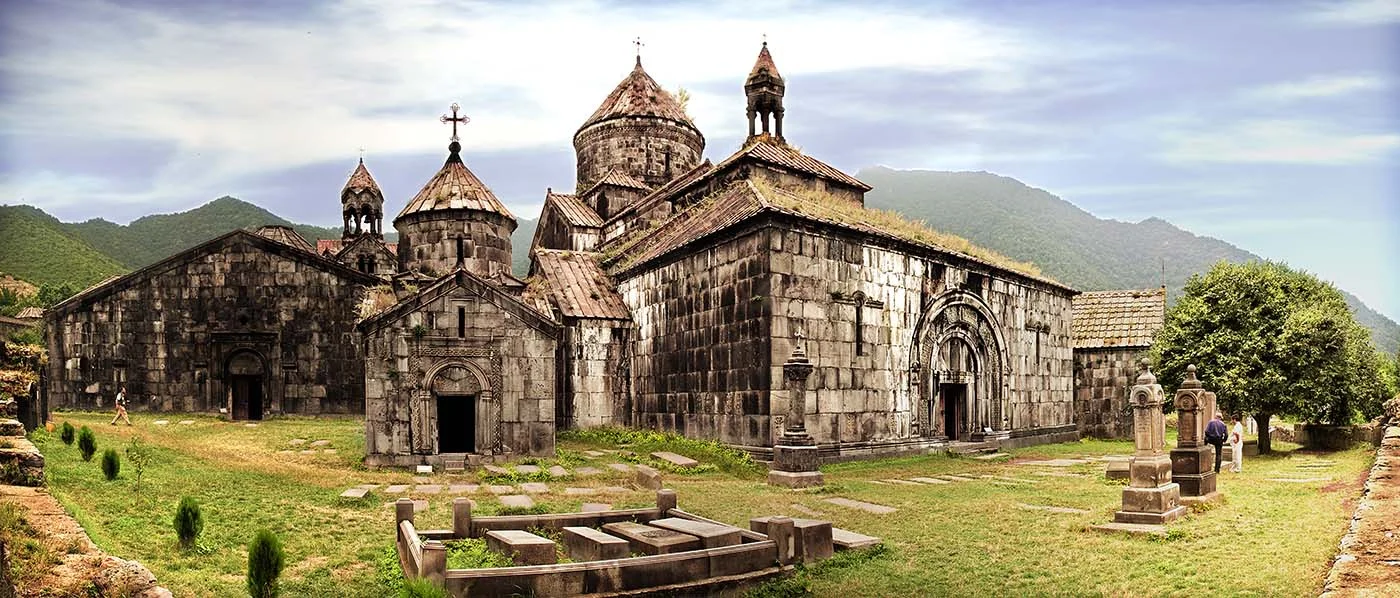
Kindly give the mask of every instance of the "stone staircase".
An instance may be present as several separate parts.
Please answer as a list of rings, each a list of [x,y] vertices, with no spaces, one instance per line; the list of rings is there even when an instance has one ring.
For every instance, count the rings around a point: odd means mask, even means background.
[[[15,414],[15,405],[12,399],[0,401],[0,484],[22,486],[42,486],[44,479],[44,457],[25,436],[26,432],[23,424],[13,418]]]

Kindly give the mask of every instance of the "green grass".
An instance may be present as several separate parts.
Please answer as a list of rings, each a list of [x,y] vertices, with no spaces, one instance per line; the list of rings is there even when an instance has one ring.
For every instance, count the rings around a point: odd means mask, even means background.
[[[678,491],[681,508],[746,528],[750,517],[775,514],[803,516],[793,505],[819,510],[839,527],[883,538],[883,552],[846,556],[806,569],[794,578],[754,590],[757,596],[1045,595],[1316,595],[1346,525],[1371,453],[1361,449],[1325,454],[1336,466],[1300,474],[1296,464],[1319,458],[1288,445],[1276,456],[1245,458],[1245,473],[1220,478],[1227,501],[1172,525],[1165,540],[1096,533],[1089,526],[1111,520],[1123,487],[1103,479],[1098,463],[1059,469],[1082,477],[1036,476],[1032,467],[946,456],[920,456],[839,464],[823,468],[829,485],[818,490],[792,491],[766,486],[754,468],[726,449],[651,434],[608,431],[593,434],[561,433],[559,457],[534,461],[535,465],[604,466],[618,456],[587,460],[583,450],[620,448],[643,456],[654,450],[673,450],[728,471],[665,474],[666,485]],[[162,415],[171,425],[154,427],[152,415],[135,414],[135,427],[108,426],[109,413],[57,413],[54,419],[92,427],[100,449],[126,447],[132,434],[140,434],[151,456],[138,492],[125,468],[115,483],[104,481],[97,462],[85,463],[54,435],[34,435],[46,455],[51,490],[107,552],[144,563],[178,596],[241,595],[247,544],[257,528],[270,528],[283,539],[288,558],[281,585],[288,596],[393,596],[402,585],[394,564],[391,496],[374,493],[363,502],[338,498],[341,489],[363,483],[411,483],[409,471],[369,471],[361,466],[363,423],[357,419],[279,418],[251,428],[202,416]],[[646,490],[604,497],[565,497],[563,486],[623,485],[630,476],[609,471],[603,475],[549,483],[556,492],[535,497],[548,510],[576,510],[580,502],[609,501],[617,508],[645,507],[655,500]],[[199,500],[207,522],[197,550],[180,550],[172,524],[179,497],[188,494]],[[1130,453],[1125,442],[1087,441],[1012,450],[1014,459]],[[1034,484],[995,485],[984,480],[925,487],[874,484],[875,480],[942,474],[996,475],[1038,481]],[[430,496],[430,508],[417,517],[422,528],[450,528],[450,494]],[[870,515],[821,502],[837,495],[897,507],[895,515]],[[292,438],[330,440],[338,455],[285,453]],[[1088,509],[1086,515],[1063,515],[1018,509],[1018,503]],[[1333,477],[1336,483],[1284,484],[1265,480],[1286,475]],[[503,512],[499,503],[485,491],[474,494],[480,516]],[[472,474],[434,474],[433,483],[481,482]],[[1243,567],[1245,561],[1267,560],[1267,567]],[[188,417],[195,425],[175,424]]]

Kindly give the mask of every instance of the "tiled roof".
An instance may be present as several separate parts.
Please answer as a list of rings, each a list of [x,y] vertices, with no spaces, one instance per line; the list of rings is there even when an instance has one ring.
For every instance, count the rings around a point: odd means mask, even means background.
[[[629,175],[614,168],[609,170],[607,174],[596,182],[593,187],[583,193],[583,195],[587,195],[598,186],[604,184],[609,184],[619,187],[636,189],[644,191],[650,190],[648,186]]]
[[[315,253],[322,255],[328,254],[333,256],[339,253],[345,247],[345,241],[340,239],[318,239],[315,248]],[[397,242],[393,243],[385,243],[384,246],[397,256]]]
[[[768,50],[766,42],[764,42],[762,48],[750,73],[747,79],[751,80],[760,75],[761,71],[767,71],[768,75],[777,80],[782,82],[782,78]]]
[[[648,209],[677,190],[682,188],[712,172],[715,168],[711,161],[707,159],[689,171],[680,175],[656,189],[646,196],[609,218],[610,222],[629,214],[638,213]]]
[[[871,190],[871,186],[819,160],[806,155],[785,145],[780,145],[767,136],[758,136],[739,151],[716,166],[716,170],[722,170],[728,165],[744,158],[748,158],[795,170],[837,182],[866,191]]]
[[[290,227],[279,225],[265,225],[256,230],[256,234],[301,250],[313,253],[317,253],[317,247],[314,246],[298,233]]]
[[[572,194],[560,194],[549,192],[546,198],[547,205],[552,203],[571,225],[576,226],[597,228],[603,225],[603,219],[591,208]]]
[[[497,213],[514,220],[514,217],[486,186],[463,164],[458,151],[451,151],[447,161],[434,177],[428,181],[418,193],[397,216],[396,220],[414,213],[441,210],[471,210]],[[455,141],[451,148],[459,148]]]
[[[729,186],[714,196],[689,207],[658,226],[647,230],[634,232],[622,241],[620,249],[607,265],[613,273],[659,258],[691,242],[702,238],[756,214],[767,208],[766,203],[753,185],[744,180]]]
[[[34,306],[30,306],[23,309],[18,312],[15,317],[19,319],[43,319],[44,308]]]
[[[1158,289],[1085,292],[1072,298],[1072,331],[1074,348],[1124,347],[1150,347],[1153,334],[1163,327],[1166,298],[1165,289]]]
[[[608,120],[632,116],[640,116],[660,118],[677,122],[695,128],[694,124],[675,98],[645,72],[638,57],[635,68],[607,97],[598,108],[580,127],[580,131],[594,124]]]
[[[378,185],[361,160],[358,166],[352,173],[342,191],[342,202],[347,196],[347,194],[368,191],[377,194],[382,198],[382,194]]]
[[[580,318],[631,319],[631,313],[598,263],[598,254],[579,252],[539,249],[534,253],[539,275],[532,284],[538,294],[545,296],[566,317]]]

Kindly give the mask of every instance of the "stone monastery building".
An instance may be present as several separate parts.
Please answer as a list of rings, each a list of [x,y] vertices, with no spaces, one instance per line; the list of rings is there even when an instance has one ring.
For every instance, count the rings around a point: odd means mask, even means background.
[[[637,65],[574,134],[578,173],[574,193],[548,191],[530,251],[530,275],[522,281],[510,271],[515,217],[462,160],[453,109],[454,136],[444,164],[393,218],[398,244],[382,239],[385,198],[362,160],[341,192],[344,238],[313,245],[283,226],[234,231],[139,271],[95,286],[49,310],[47,331],[54,405],[96,407],[124,383],[136,409],[224,411],[237,420],[287,413],[364,413],[368,463],[402,465],[464,459],[467,454],[552,454],[556,428],[611,425],[643,427],[720,441],[766,458],[783,428],[792,400],[805,400],[805,424],[826,459],[918,450],[966,441],[1042,442],[1076,438],[1070,288],[988,253],[888,214],[864,209],[866,184],[789,145],[783,135],[785,84],[765,44],[744,83],[749,137],[738,150],[715,163],[704,159],[705,137],[675,99]],[[802,394],[785,387],[781,366],[800,344],[816,368]]]

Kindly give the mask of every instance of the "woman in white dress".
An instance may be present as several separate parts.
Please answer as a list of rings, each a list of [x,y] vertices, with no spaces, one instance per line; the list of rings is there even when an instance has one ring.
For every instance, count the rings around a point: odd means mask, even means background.
[[[1233,426],[1231,430],[1230,441],[1232,449],[1232,472],[1237,473],[1242,472],[1243,440],[1244,430],[1238,414],[1232,417]]]

